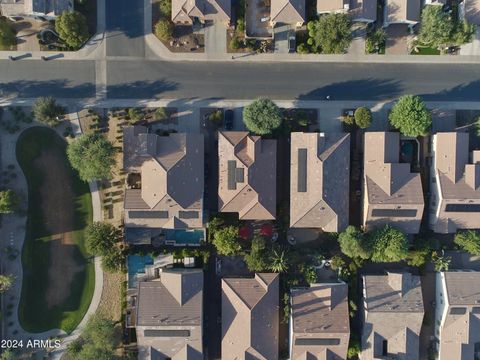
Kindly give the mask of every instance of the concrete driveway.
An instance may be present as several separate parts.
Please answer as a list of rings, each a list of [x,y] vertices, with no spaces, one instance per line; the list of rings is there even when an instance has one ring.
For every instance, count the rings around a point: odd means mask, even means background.
[[[386,55],[408,55],[409,53],[408,44],[411,37],[407,24],[390,24],[386,29],[387,36],[386,45]]]
[[[353,55],[365,55],[365,49],[366,27],[366,23],[354,23],[352,26],[352,41],[347,52],[348,54]]]
[[[205,45],[205,50],[207,54],[219,54],[226,53],[227,49],[226,44],[226,28],[224,24],[215,22],[207,22],[204,27]]]
[[[288,45],[288,39],[290,34],[293,34],[294,37],[295,35],[291,25],[285,24],[279,24],[277,27],[276,25],[273,31],[274,31],[275,49],[275,53],[281,53],[286,54],[289,52]]]
[[[465,44],[460,47],[460,55],[480,55],[480,30],[478,27],[476,31],[476,32],[473,36],[472,42]]]
[[[40,46],[38,42],[37,35],[42,30],[49,27],[50,23],[40,21],[25,17],[23,20],[13,23],[13,27],[17,33],[17,51],[40,51]]]

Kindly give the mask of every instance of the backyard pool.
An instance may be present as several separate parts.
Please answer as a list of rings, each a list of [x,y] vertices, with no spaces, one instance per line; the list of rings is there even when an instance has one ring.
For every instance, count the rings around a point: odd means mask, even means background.
[[[166,230],[165,235],[166,243],[178,246],[184,245],[187,246],[199,246],[204,239],[205,235],[203,230],[176,230],[172,229],[170,230]]]
[[[128,284],[129,288],[135,288],[136,286],[138,277],[145,274],[145,270],[146,266],[154,264],[154,259],[148,255],[144,256],[138,255],[127,255],[128,275]]]

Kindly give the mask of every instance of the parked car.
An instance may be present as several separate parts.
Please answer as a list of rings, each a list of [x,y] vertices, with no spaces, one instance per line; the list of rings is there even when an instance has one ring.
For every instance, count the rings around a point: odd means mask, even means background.
[[[233,110],[229,109],[225,111],[224,116],[224,126],[225,130],[232,130],[233,128],[234,113]]]
[[[294,53],[296,49],[296,38],[294,32],[293,34],[291,33],[288,38],[288,49],[289,53]]]

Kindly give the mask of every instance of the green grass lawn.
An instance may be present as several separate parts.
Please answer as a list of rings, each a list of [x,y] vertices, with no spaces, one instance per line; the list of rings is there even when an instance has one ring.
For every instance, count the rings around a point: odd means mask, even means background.
[[[20,137],[17,143],[16,152],[17,158],[28,182],[28,194],[29,200],[26,236],[22,254],[23,274],[22,294],[19,309],[19,317],[22,327],[26,330],[32,332],[40,332],[55,328],[59,328],[69,333],[74,330],[84,316],[90,304],[93,295],[95,283],[94,265],[85,250],[84,237],[84,229],[92,220],[92,210],[91,197],[87,183],[80,181],[77,173],[70,167],[66,155],[66,142],[50,128],[34,127],[25,131]],[[43,172],[36,167],[32,165],[42,152],[47,150],[56,154],[65,162],[63,169],[69,173],[65,175],[70,182],[64,185],[73,189],[74,199],[72,205],[75,218],[75,222],[71,230],[74,243],[71,259],[72,265],[80,269],[76,274],[65,299],[61,305],[48,308],[45,295],[50,284],[48,271],[51,264],[50,251],[52,236],[43,224],[44,217],[39,189],[43,181]]]
[[[436,48],[419,46],[418,48],[418,52],[417,52],[413,50],[411,53],[413,55],[440,55],[440,51]]]

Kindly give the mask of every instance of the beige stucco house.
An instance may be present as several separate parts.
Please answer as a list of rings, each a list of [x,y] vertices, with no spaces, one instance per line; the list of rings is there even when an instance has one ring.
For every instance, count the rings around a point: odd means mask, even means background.
[[[268,139],[263,139],[259,136],[251,135],[247,132],[235,131],[223,131],[218,133],[219,180],[218,189],[218,208],[220,212],[236,212],[241,220],[275,220],[276,212],[276,140]]]
[[[136,329],[138,352],[138,360],[172,359],[179,360],[203,360],[203,279],[203,271],[199,269],[179,269],[162,270],[158,279],[150,281],[138,282],[138,290],[136,312]]]
[[[229,25],[231,20],[231,0],[172,0],[172,7],[171,20],[176,24],[192,25],[196,20],[202,23],[209,21],[224,23],[225,25]]]
[[[436,133],[432,140],[432,154],[433,158],[431,170],[431,180],[430,189],[431,193],[429,211],[431,229],[439,233],[453,233],[460,229],[475,229],[480,228],[480,149],[469,153],[469,134],[461,132]]]
[[[222,329],[221,358],[243,360],[251,359],[262,360],[278,360],[279,352],[279,275],[271,273],[257,273],[254,278],[222,278]]]
[[[74,7],[74,0],[0,0],[0,11],[3,16],[41,16],[48,19],[52,19],[66,11],[73,11]]]
[[[361,312],[362,316],[361,351],[360,360],[388,359],[405,360],[419,360],[419,337],[424,315],[424,309],[420,277],[407,272],[389,273],[382,275],[363,275],[363,300]]]
[[[439,345],[438,352],[438,360],[465,360],[478,359],[480,355],[480,272],[468,270],[455,270],[444,272],[437,272],[436,277],[436,305],[435,336],[437,337]]]
[[[312,284],[307,288],[291,288],[291,297],[290,336],[290,360],[325,359],[346,360],[350,334],[348,300],[348,285],[340,281],[340,283]]]
[[[411,164],[399,162],[400,152],[400,134],[392,132],[366,132],[364,139],[364,171],[363,194],[363,226],[368,229],[389,224],[408,234],[415,234],[419,232],[424,208],[424,198],[420,174],[411,172],[410,168]]]
[[[291,134],[290,183],[290,227],[297,228],[320,228],[327,232],[339,232],[344,230],[348,224],[349,214],[349,189],[350,167],[350,134],[338,133],[306,133],[296,132]]]

